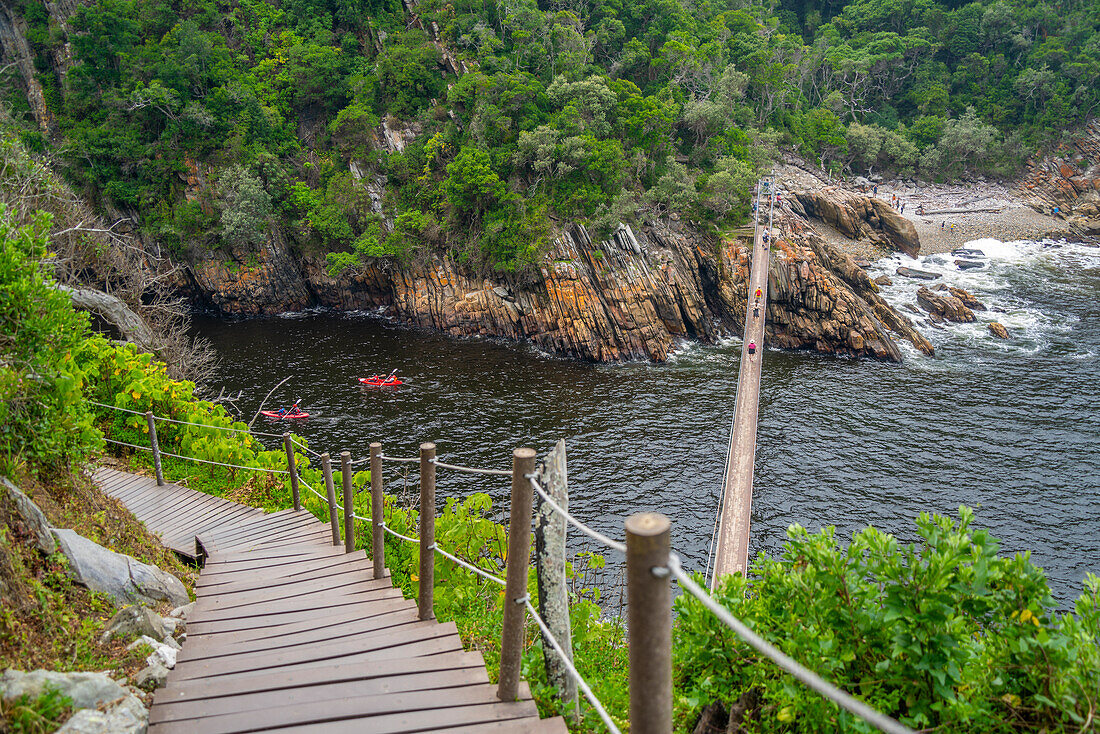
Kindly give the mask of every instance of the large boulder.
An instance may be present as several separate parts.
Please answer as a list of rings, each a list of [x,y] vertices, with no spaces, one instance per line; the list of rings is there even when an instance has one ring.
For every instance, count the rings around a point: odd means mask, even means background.
[[[6,488],[14,503],[16,511],[20,516],[27,527],[35,536],[36,544],[40,551],[46,554],[53,554],[56,550],[56,544],[49,521],[39,508],[6,477],[0,477],[0,483]]]
[[[967,323],[975,321],[975,317],[973,313],[960,299],[953,295],[939,295],[923,286],[917,291],[917,303],[928,312],[934,321],[938,319],[961,323]]]
[[[95,708],[119,701],[130,695],[130,691],[120,685],[105,673],[89,672],[64,673],[42,670],[25,672],[8,668],[0,677],[0,697],[5,701],[10,701],[23,696],[33,699],[40,698],[47,690],[52,688],[73,701],[73,708]]]
[[[55,734],[145,734],[148,727],[148,711],[142,702],[135,695],[131,695],[104,711],[93,709],[80,709]]]
[[[158,567],[143,563],[129,556],[111,551],[68,529],[54,529],[54,534],[69,561],[71,574],[76,581],[92,589],[106,593],[120,604],[142,603],[151,604],[166,601],[176,606],[185,605],[189,600],[187,590],[179,579]]]

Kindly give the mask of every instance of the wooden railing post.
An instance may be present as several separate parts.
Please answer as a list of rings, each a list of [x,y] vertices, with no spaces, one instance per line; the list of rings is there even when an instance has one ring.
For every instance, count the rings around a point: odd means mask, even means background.
[[[375,579],[383,578],[385,571],[383,518],[383,491],[382,472],[381,443],[375,442],[370,444],[371,498],[371,520],[373,573]]]
[[[145,414],[147,421],[154,463],[155,476],[158,486],[164,486],[165,482],[162,470],[161,455],[156,431],[155,420],[152,412],[148,410]]]
[[[436,454],[436,444],[428,442],[420,445],[420,527],[418,599],[419,616],[421,620],[435,619],[434,611],[433,592],[434,588],[435,500],[435,487],[436,467],[434,461]]]
[[[354,511],[354,496],[352,480],[351,457],[350,452],[344,451],[340,453],[343,489],[344,519],[344,534],[345,552],[350,553],[355,550]]]
[[[532,490],[528,476],[534,472],[536,451],[530,448],[516,448],[513,453],[511,500],[507,542],[508,552],[506,563],[506,583],[502,631],[500,670],[497,696],[502,701],[510,702],[517,700],[526,611],[527,584],[530,550],[532,511]]]
[[[293,507],[295,511],[300,510],[301,506],[299,490],[299,482],[293,445],[290,432],[285,432],[283,435],[284,445],[287,456],[288,468],[290,479],[292,493]]]
[[[341,545],[340,527],[331,464],[330,454],[326,452],[321,455],[321,461],[326,489],[326,497],[328,505],[332,536],[332,542],[335,547]]]
[[[670,734],[672,730],[671,614],[671,595],[668,566],[670,543],[670,520],[660,513],[638,513],[625,520],[627,548],[626,559],[631,734]]]
[[[548,681],[557,689],[560,699],[565,705],[564,714],[573,721],[579,721],[579,704],[577,683],[566,668],[566,662],[572,662],[573,656],[569,610],[569,594],[566,577],[566,520],[537,492],[533,495],[534,509],[535,562],[540,615],[565,654],[565,661],[560,657],[548,640],[544,640],[543,657]],[[544,491],[564,510],[568,510],[567,466],[565,440],[558,441],[545,459],[540,478]]]

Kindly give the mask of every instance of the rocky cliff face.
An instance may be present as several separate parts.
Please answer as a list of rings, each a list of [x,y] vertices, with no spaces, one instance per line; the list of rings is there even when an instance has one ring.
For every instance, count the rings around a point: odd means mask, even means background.
[[[275,236],[261,251],[205,259],[190,266],[187,288],[210,306],[227,314],[254,315],[300,309],[314,304],[339,309],[383,308],[400,321],[458,336],[487,335],[532,342],[547,351],[587,360],[666,359],[678,338],[692,338],[711,343],[720,333],[739,333],[745,317],[751,232],[717,247],[681,222],[620,228],[611,238],[597,243],[583,226],[570,226],[558,236],[539,271],[525,275],[484,278],[444,255],[407,263],[377,258],[332,276],[319,256],[297,256],[283,237]],[[825,242],[799,217],[785,213],[779,221],[784,233],[771,260],[767,344],[899,361],[898,339],[906,339],[928,354],[932,347],[878,295],[878,288],[854,261]]]
[[[1070,143],[1062,145],[1046,158],[1029,162],[1028,172],[1021,181],[1019,189],[1026,202],[1039,211],[1050,215],[1057,206],[1060,215],[1077,226],[1087,235],[1100,235],[1100,120],[1093,120],[1080,138]]]
[[[804,217],[813,217],[821,220],[835,228],[850,239],[867,241],[890,249],[899,250],[913,257],[918,255],[920,247],[918,234],[913,224],[897,212],[885,201],[831,186],[815,190],[793,191],[787,202],[793,211]]]

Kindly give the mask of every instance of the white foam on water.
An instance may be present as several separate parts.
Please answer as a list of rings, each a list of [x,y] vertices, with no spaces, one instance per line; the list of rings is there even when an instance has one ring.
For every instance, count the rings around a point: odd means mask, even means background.
[[[952,342],[961,343],[971,349],[987,349],[994,352],[1033,355],[1049,346],[1054,336],[1072,331],[1078,317],[1044,313],[1038,305],[1016,294],[1018,283],[1040,278],[1050,287],[1073,287],[1072,276],[1076,271],[1100,267],[1100,248],[1079,244],[1049,241],[1022,241],[1002,242],[990,237],[966,242],[962,248],[982,251],[982,256],[935,254],[912,258],[900,253],[875,262],[869,272],[872,278],[885,274],[891,279],[893,285],[879,286],[883,297],[897,310],[911,319],[922,334],[937,348]],[[905,305],[916,305],[917,293],[922,286],[932,289],[940,283],[966,290],[988,307],[987,311],[974,311],[976,322],[961,324],[950,322],[933,326],[926,312],[912,313]],[[940,276],[932,282],[896,274],[899,266],[936,273]],[[999,340],[990,333],[988,326],[993,320],[1001,323],[1009,332],[1009,340]],[[958,269],[955,259],[978,260],[986,263],[982,269]],[[904,354],[907,362],[919,361],[918,351],[905,349]],[[1050,274],[1063,275],[1060,282],[1052,281]]]

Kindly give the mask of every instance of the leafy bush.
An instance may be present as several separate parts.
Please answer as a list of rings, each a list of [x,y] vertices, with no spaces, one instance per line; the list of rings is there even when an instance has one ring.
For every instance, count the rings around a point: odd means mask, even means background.
[[[50,217],[40,213],[29,226],[15,226],[13,213],[0,205],[0,381],[0,473],[13,474],[21,464],[29,469],[56,468],[89,452],[97,437],[80,393],[86,379],[76,359],[89,325],[87,316],[74,310],[67,295],[58,289],[41,262],[45,258]]]
[[[733,576],[717,591],[717,598],[758,633],[828,680],[914,728],[942,731],[1078,731],[1093,715],[1100,686],[1100,578],[1089,575],[1074,615],[1056,613],[1043,572],[1024,555],[998,556],[998,543],[984,530],[971,530],[972,510],[960,506],[958,519],[922,513],[916,523],[921,542],[909,546],[872,527],[858,532],[846,548],[837,544],[832,527],[815,534],[793,525],[781,558],[759,557],[751,568],[750,580]],[[870,731],[868,726],[805,688],[738,640],[691,596],[679,598],[676,655],[679,712],[686,722],[705,704],[719,698],[729,706],[750,690],[759,691],[762,702],[751,731]]]

